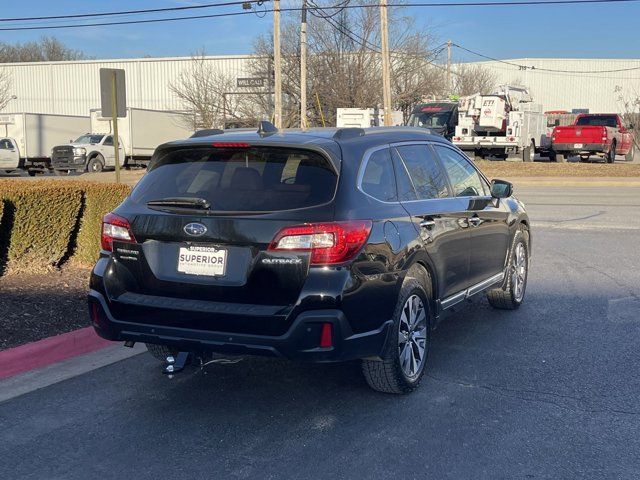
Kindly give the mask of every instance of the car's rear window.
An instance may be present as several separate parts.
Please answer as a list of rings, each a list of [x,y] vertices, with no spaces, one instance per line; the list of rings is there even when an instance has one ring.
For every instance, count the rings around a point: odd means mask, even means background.
[[[337,176],[329,160],[317,152],[299,149],[264,147],[233,148],[191,147],[171,151],[154,159],[153,167],[140,181],[131,194],[131,200],[136,203],[145,204],[150,201],[171,198],[202,198],[210,204],[210,210],[214,212],[269,212],[305,208],[327,203],[334,197],[337,181]]]
[[[578,118],[576,125],[583,126],[602,126],[615,128],[617,125],[617,117],[612,115],[610,116],[587,116]]]

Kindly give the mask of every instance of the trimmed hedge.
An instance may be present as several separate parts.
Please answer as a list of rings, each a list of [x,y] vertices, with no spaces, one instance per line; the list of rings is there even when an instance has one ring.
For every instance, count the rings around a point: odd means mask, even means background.
[[[130,190],[127,186],[112,184],[101,184],[85,182],[57,180],[23,181],[19,180],[0,180],[0,204],[5,204],[0,227],[0,269],[11,272],[24,271],[43,271],[58,266],[71,257],[83,263],[95,261],[99,253],[100,221],[103,215],[117,206],[126,196]]]
[[[124,200],[131,190],[128,186],[121,184],[86,184],[84,209],[76,242],[76,248],[73,257],[73,259],[81,263],[93,263],[97,260],[100,248],[101,222],[103,216],[113,210]]]

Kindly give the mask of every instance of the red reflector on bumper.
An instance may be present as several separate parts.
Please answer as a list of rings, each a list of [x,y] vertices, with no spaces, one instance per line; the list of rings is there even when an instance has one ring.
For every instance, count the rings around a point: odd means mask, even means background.
[[[321,348],[327,348],[332,347],[332,323],[323,323],[321,332],[320,345]]]

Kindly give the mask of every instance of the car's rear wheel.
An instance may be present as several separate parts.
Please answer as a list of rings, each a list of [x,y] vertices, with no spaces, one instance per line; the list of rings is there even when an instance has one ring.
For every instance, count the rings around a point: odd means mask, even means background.
[[[506,273],[507,275],[506,281],[503,287],[487,291],[487,297],[491,306],[495,308],[513,310],[518,308],[523,302],[527,284],[529,265],[529,250],[528,233],[524,228],[520,228],[516,233],[514,240]]]
[[[166,362],[167,357],[172,356],[177,356],[178,351],[163,345],[152,344],[146,343],[146,347],[148,351],[153,357],[162,362]]]
[[[403,285],[394,314],[394,322],[392,330],[388,337],[382,360],[363,360],[362,367],[365,378],[371,388],[384,393],[402,394],[411,392],[418,386],[424,373],[429,351],[430,340],[431,314],[429,308],[429,299],[424,287],[417,279],[409,278]]]

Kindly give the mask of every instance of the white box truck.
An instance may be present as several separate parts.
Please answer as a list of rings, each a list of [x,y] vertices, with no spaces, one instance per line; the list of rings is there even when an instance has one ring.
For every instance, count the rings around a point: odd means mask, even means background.
[[[366,128],[384,125],[384,110],[371,108],[366,109],[356,108],[338,108],[336,114],[336,127],[341,128],[349,127]],[[401,111],[392,111],[392,125],[396,126],[403,125],[403,117]]]
[[[130,166],[135,165],[146,166],[156,148],[166,142],[190,137],[193,133],[192,115],[182,112],[128,108],[126,117],[118,119],[118,129],[120,144],[119,158],[121,166]],[[96,172],[115,167],[115,151],[113,139],[113,127],[111,119],[102,117],[100,109],[91,109],[90,114],[90,133],[83,135],[70,144],[55,146],[52,155],[52,167],[56,172],[89,171]]]
[[[89,130],[90,126],[89,116],[75,116],[29,113],[9,113],[0,115],[0,169],[7,172],[19,170],[28,170],[32,175],[49,167],[52,148],[57,145],[73,140],[81,133]]]

